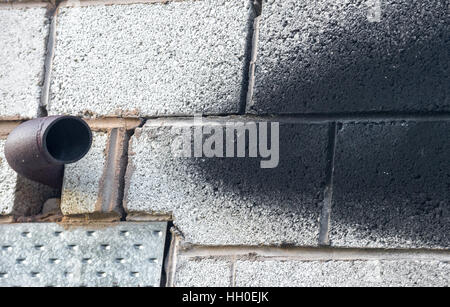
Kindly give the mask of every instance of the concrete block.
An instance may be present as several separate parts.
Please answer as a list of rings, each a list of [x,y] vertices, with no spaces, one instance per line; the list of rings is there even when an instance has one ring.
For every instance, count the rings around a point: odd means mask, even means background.
[[[304,0],[264,0],[260,25],[259,47],[256,64],[256,78],[253,100],[248,105],[248,111],[256,113],[303,113],[386,112],[450,111],[449,67],[450,59],[448,34],[450,30],[448,19],[448,5],[445,1],[373,0],[369,1],[331,0],[310,1]],[[376,3],[380,4],[379,23],[377,19]]]
[[[368,261],[300,261],[290,260],[282,261],[278,260],[256,261],[243,260],[236,263],[236,286],[241,287],[364,287],[419,287],[423,286],[446,287],[450,286],[450,266],[449,262],[433,261],[407,261],[403,260],[395,261],[372,260]]]
[[[100,213],[104,216],[108,215],[119,220],[122,214],[121,204],[123,192],[123,188],[122,179],[124,175],[128,136],[125,128],[114,128],[106,131],[95,131],[93,134],[93,144],[88,154],[81,160],[73,164],[66,165],[62,192],[61,209],[64,215],[74,215]]]
[[[9,166],[4,155],[4,148],[6,140],[0,138],[0,216],[10,216],[17,217],[34,215],[39,213],[45,201],[50,198],[57,196],[58,191],[46,186],[29,180],[20,176],[13,170]]]
[[[270,169],[262,169],[258,158],[226,158],[189,158],[177,157],[172,154],[172,148],[179,140],[179,129],[191,132],[195,124],[191,119],[149,120],[143,128],[137,130],[130,143],[124,206],[129,215],[150,214],[154,216],[172,214],[175,224],[183,234],[187,242],[208,245],[278,245],[289,244],[309,246],[317,245],[322,196],[324,188],[326,161],[326,152],[329,128],[327,124],[311,124],[287,122],[280,122],[279,131],[279,144],[280,158],[278,167]],[[220,127],[239,120],[230,118],[209,118],[196,126],[205,129]],[[242,123],[248,124],[252,119],[242,119]],[[194,137],[188,143],[190,148]]]
[[[0,118],[15,119],[33,118],[37,116],[39,110],[41,90],[44,77],[44,65],[49,24],[49,20],[46,16],[46,8],[42,7],[29,8],[25,9],[13,9],[5,7],[0,8],[0,27],[2,30],[0,34],[0,74]]]
[[[447,137],[450,130],[450,122],[384,122],[380,123],[349,123],[341,126],[337,136],[333,197],[333,204],[331,216],[331,241],[333,246],[396,248],[400,247],[417,248],[439,248],[448,249],[450,245],[450,208],[448,200],[450,199],[450,166],[449,162],[450,144]]]
[[[232,264],[230,260],[209,258],[191,258],[182,256],[177,259],[177,268],[175,274],[174,287],[230,287],[232,278]]]
[[[98,116],[145,116],[191,114],[198,112],[208,114],[238,113],[241,99],[243,79],[246,69],[246,45],[252,11],[251,1],[206,0],[126,5],[96,6],[60,8],[58,16],[57,37],[52,77],[50,113]]]

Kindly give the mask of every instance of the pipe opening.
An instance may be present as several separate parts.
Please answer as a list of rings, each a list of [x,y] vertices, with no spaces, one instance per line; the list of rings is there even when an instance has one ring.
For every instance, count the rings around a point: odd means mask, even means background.
[[[45,139],[45,147],[51,157],[59,162],[66,164],[75,162],[79,160],[89,151],[92,140],[90,129],[85,122],[75,117],[63,117],[47,128]]]

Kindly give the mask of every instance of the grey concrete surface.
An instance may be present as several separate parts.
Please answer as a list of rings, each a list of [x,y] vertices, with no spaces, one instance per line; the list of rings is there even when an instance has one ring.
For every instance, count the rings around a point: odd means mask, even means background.
[[[240,106],[244,73],[246,69],[246,47],[251,18],[251,1],[205,0],[147,4],[61,8],[58,15],[57,34],[51,89],[50,114],[61,114],[111,116],[145,116],[191,114],[198,112],[209,114],[237,113]]]
[[[177,265],[174,282],[173,286],[178,287],[230,287],[232,284],[232,272],[231,268],[232,264],[230,260],[221,259],[195,258],[181,257],[177,259]]]
[[[256,113],[298,113],[383,112],[450,111],[449,67],[450,27],[448,20],[448,2],[441,0],[433,1],[381,0],[381,17],[379,22],[373,22],[373,1],[331,0],[310,1],[302,0],[264,0],[260,26],[259,46],[256,64],[256,80],[253,101],[248,104],[248,111]]]
[[[62,212],[66,215],[72,215],[98,213],[104,214],[116,219],[121,219],[123,212],[122,206],[123,190],[123,179],[126,167],[128,139],[127,133],[125,128],[111,128],[109,129],[101,129],[93,132],[93,144],[88,154],[81,160],[73,164],[66,165],[65,174],[62,192]]]
[[[173,156],[171,149],[179,137],[172,128],[190,130],[193,126],[192,120],[149,120],[143,128],[137,130],[131,141],[129,152],[129,164],[126,178],[125,209],[130,213],[173,214],[174,223],[183,234],[187,242],[208,245],[279,245],[288,244],[313,246],[318,244],[319,219],[325,179],[326,153],[329,126],[325,124],[308,124],[280,123],[280,159],[278,167],[273,169],[260,169],[260,158],[198,158],[181,158]],[[226,122],[226,118],[218,119],[219,126]],[[205,120],[202,127],[212,127]]]
[[[328,286],[341,287],[362,287],[366,286],[377,287],[414,287],[425,286],[448,287],[450,283],[450,264],[446,262],[434,261],[384,261],[380,260],[364,261],[330,261],[326,262],[318,261],[303,261],[287,260],[247,261],[243,260],[236,263],[236,286],[241,287],[322,287]]]
[[[386,122],[382,123],[349,123],[340,127],[337,138],[332,212],[331,217],[331,242],[333,246],[354,247],[373,247],[392,248],[396,247],[415,248],[439,248],[448,249],[450,245],[450,166],[449,162],[450,144],[447,137],[450,130],[450,122]]]
[[[57,196],[58,192],[57,190],[29,180],[20,176],[13,170],[9,166],[4,155],[4,150],[5,140],[0,139],[0,215],[23,216],[29,216],[39,213],[45,201],[49,198]]]
[[[48,35],[49,21],[46,15],[46,9],[41,7],[24,9],[12,9],[1,6],[0,11],[0,47],[0,118],[35,118],[38,114],[40,101],[41,87],[43,83],[44,75],[44,65],[46,50],[46,40]]]
[[[64,215],[88,214],[96,212],[98,207],[97,205],[100,201],[100,185],[106,162],[108,138],[108,132],[93,132],[93,141],[91,149],[85,157],[79,161],[65,166],[64,179],[62,190],[61,209]]]
[[[167,223],[123,223],[99,226],[95,225],[71,228],[65,228],[57,224],[49,223],[38,223],[36,224],[22,224],[0,225],[0,230],[2,234],[0,238],[0,286],[34,286],[38,287],[61,286],[160,286],[160,281]]]

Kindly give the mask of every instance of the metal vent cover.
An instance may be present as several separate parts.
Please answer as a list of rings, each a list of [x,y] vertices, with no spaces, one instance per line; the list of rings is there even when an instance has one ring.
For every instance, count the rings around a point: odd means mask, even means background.
[[[104,226],[87,226],[65,229],[62,225],[51,223],[9,224],[0,226],[0,286],[36,286],[40,287],[67,286],[144,286],[158,287],[160,283],[167,224],[162,222],[154,223],[132,223],[125,222]]]

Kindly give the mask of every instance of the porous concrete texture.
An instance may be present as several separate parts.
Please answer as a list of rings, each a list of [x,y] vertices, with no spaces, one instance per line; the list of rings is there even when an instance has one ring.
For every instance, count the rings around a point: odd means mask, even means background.
[[[447,136],[450,130],[450,122],[406,122],[350,123],[339,126],[336,145],[333,202],[331,217],[331,242],[333,246],[349,247],[416,248],[439,248],[448,249],[450,245],[450,166],[449,162],[450,144]]]
[[[127,133],[125,128],[113,128],[109,130],[93,132],[93,144],[88,154],[82,159],[74,164],[66,165],[63,185],[61,206],[62,212],[66,215],[74,215],[99,213],[120,219],[123,212],[121,205],[123,194],[123,178],[126,165],[126,157],[125,156],[128,145],[128,140]]]
[[[385,261],[381,260],[361,261],[311,261],[277,260],[258,261],[250,260],[237,260],[236,265],[236,286],[241,287],[362,287],[366,286],[377,287],[418,287],[423,286],[446,287],[450,286],[450,266],[449,262],[433,261]]]
[[[450,111],[449,67],[450,57],[448,51],[450,47],[448,13],[448,1],[381,0],[381,17],[378,23],[373,17],[375,1],[329,0],[312,1],[302,0],[263,0],[256,64],[256,77],[253,100],[248,103],[248,111],[256,113],[302,113],[387,112]]]
[[[0,7],[0,28],[2,29],[0,33],[0,56],[0,118],[6,118],[10,119],[21,118],[33,118],[37,116],[39,111],[41,88],[44,77],[44,65],[49,24],[49,20],[46,16],[46,7],[41,7],[14,9],[5,7]]]
[[[68,215],[91,213],[96,212],[96,205],[99,200],[98,197],[100,189],[100,181],[102,177],[106,160],[106,152],[108,141],[108,132],[93,132],[93,140],[91,149],[85,157],[76,163],[66,165],[65,168],[62,192],[61,207],[63,214]]]
[[[200,258],[178,257],[174,283],[172,286],[179,287],[230,287],[232,284],[232,262],[226,259],[208,258]]]
[[[198,112],[210,114],[235,113],[239,111],[246,69],[247,37],[251,23],[252,8],[251,1],[205,0],[130,5],[73,7],[59,8],[56,45],[52,76],[50,114],[64,114],[98,116],[145,116],[191,114]]]
[[[160,283],[167,223],[118,223],[107,225],[92,225],[69,228],[53,223],[28,223],[23,224],[0,225],[0,286],[33,286],[38,287],[61,286],[109,286],[144,286],[159,287]]]
[[[1,181],[0,179],[1,185],[1,200],[0,205],[2,215],[8,215],[13,213],[14,205],[15,194],[17,179],[17,174],[9,166],[6,160],[4,153],[4,148],[6,140],[0,140],[0,173]]]
[[[319,219],[324,188],[329,124],[307,124],[280,122],[280,160],[277,168],[269,169],[261,169],[260,158],[217,158],[177,158],[172,152],[172,146],[178,146],[180,128],[190,132],[194,125],[193,119],[149,120],[143,128],[137,130],[131,141],[129,152],[129,164],[127,169],[125,198],[124,205],[128,213],[172,214],[174,222],[189,243],[212,245],[277,245],[288,244],[314,246],[318,244]],[[225,123],[235,122],[232,118],[209,118],[196,126],[205,129],[223,129]],[[247,124],[253,120],[242,118],[237,120]]]
[[[0,171],[0,286],[13,286],[207,286],[450,286],[450,144],[448,136],[450,129],[450,30],[448,1],[366,0],[84,0],[80,1],[0,0]],[[93,131],[93,147],[81,161],[66,166],[62,191],[57,191],[20,177],[7,166],[2,148],[8,135],[22,120],[47,115],[72,114],[84,118]],[[229,157],[226,126],[237,122],[246,127],[279,123],[279,164],[274,168],[262,168],[261,147],[265,145],[261,130],[251,138],[256,146],[248,145],[250,131],[235,132],[235,138],[245,136],[245,158]],[[195,132],[203,129],[202,144],[220,157],[181,157],[183,145],[193,153],[198,149]],[[269,132],[267,140],[273,147],[278,139]],[[260,157],[247,157],[255,147]],[[232,141],[235,156],[239,141]]]
[[[45,201],[49,198],[57,196],[58,192],[57,190],[29,180],[19,175],[9,167],[4,154],[4,148],[6,140],[0,138],[0,215],[9,215],[14,217],[27,216],[33,215],[39,213]]]

